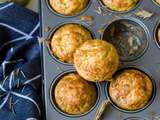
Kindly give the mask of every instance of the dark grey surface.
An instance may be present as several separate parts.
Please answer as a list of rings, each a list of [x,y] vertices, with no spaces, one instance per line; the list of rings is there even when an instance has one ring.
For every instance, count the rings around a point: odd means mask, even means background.
[[[105,113],[104,120],[141,120],[140,118],[147,120],[156,120],[160,120],[160,118],[156,119],[160,114],[160,58],[160,49],[157,45],[154,39],[154,31],[155,27],[160,19],[160,8],[156,5],[150,0],[143,0],[141,4],[135,9],[132,11],[128,12],[124,14],[110,14],[111,12],[105,10],[105,14],[106,13],[110,15],[103,16],[98,14],[94,12],[94,5],[99,6],[100,6],[98,0],[92,0],[91,5],[87,10],[80,15],[74,17],[70,17],[68,18],[55,15],[47,6],[46,0],[41,0],[41,7],[42,13],[41,11],[42,25],[42,36],[46,39],[47,39],[51,31],[47,32],[45,32],[45,27],[49,27],[52,29],[56,27],[60,24],[68,22],[75,22],[81,17],[79,16],[88,15],[94,16],[96,23],[93,27],[85,26],[93,31],[94,35],[95,33],[96,38],[101,38],[103,34],[100,34],[97,32],[100,27],[101,29],[101,24],[106,23],[106,26],[107,25],[113,21],[119,19],[123,19],[122,18],[135,20],[136,22],[144,24],[148,32],[148,42],[149,44],[147,49],[145,53],[139,58],[135,60],[128,62],[122,62],[121,67],[119,68],[123,68],[132,66],[145,72],[155,81],[156,85],[156,91],[155,95],[156,95],[154,100],[146,109],[136,113],[126,113],[117,109],[110,104],[108,108],[108,111]],[[69,71],[75,67],[72,65],[63,64],[53,58],[49,52],[45,42],[43,42],[43,57],[44,79],[45,100],[46,114],[46,119],[49,120],[93,120],[96,111],[102,100],[106,99],[105,90],[105,84],[107,83],[101,83],[100,95],[100,99],[97,105],[92,111],[85,115],[80,117],[68,117],[58,112],[53,106],[50,100],[50,87],[55,78],[60,74],[64,72]],[[154,12],[154,16],[149,19],[142,19],[138,17],[135,16],[134,13],[143,8],[149,11]],[[128,118],[132,118],[133,116],[133,119],[126,119]]]

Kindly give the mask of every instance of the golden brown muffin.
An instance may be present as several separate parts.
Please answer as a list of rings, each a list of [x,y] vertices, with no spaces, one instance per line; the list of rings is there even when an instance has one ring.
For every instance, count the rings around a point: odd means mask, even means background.
[[[123,109],[130,110],[137,110],[143,108],[149,101],[151,99],[153,87],[152,83],[149,77],[145,74],[137,70],[131,69],[127,69],[129,70],[125,70],[121,73],[116,76],[114,81],[112,81],[109,87],[109,94],[113,102],[118,106]]]
[[[68,16],[70,15],[74,15],[80,12],[87,7],[87,6],[89,2],[89,0],[49,0],[49,2],[52,8],[53,9],[57,12],[64,15]]]
[[[76,69],[80,76],[82,76],[84,79],[95,82],[99,81],[109,80],[116,71],[119,65],[119,57],[117,52],[113,45],[105,41],[96,39],[97,40],[89,40],[87,41],[77,49],[74,55],[74,64]]]
[[[76,49],[82,44],[89,39],[92,39],[92,37],[89,31],[83,27],[77,24],[66,24],[61,27],[53,34],[51,42],[51,48],[54,55],[62,61],[65,62],[69,63],[73,63],[73,55]]]
[[[96,102],[97,97],[97,93],[96,88],[94,84],[86,81],[79,76],[79,75],[75,73],[71,73],[63,77],[58,83],[55,88],[54,97],[55,95],[55,100],[59,108],[63,111],[69,114],[75,115],[79,115],[84,113],[88,111],[93,107]]]
[[[139,1],[140,0],[103,0],[101,1],[105,4],[103,5],[107,5],[105,6],[112,10],[122,12],[127,11],[135,7]]]

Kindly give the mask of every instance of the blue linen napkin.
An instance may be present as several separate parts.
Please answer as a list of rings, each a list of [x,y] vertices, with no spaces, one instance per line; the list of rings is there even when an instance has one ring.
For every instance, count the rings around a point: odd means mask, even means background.
[[[39,26],[40,26],[38,14],[35,13],[27,9],[21,7],[12,3],[4,3],[0,5],[0,120],[41,120],[41,110],[42,106],[41,97],[41,71],[40,56],[39,31]]]

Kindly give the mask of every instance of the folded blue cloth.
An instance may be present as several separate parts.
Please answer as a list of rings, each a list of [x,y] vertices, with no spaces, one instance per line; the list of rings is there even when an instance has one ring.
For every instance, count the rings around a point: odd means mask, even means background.
[[[40,26],[38,14],[26,9],[16,5],[12,3],[4,3],[0,5],[0,120],[41,120],[41,110],[42,106],[41,97],[41,73],[40,54],[39,33],[39,26]]]

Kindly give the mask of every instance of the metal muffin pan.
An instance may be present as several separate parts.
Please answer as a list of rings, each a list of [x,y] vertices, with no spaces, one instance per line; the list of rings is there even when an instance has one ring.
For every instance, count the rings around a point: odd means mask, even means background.
[[[147,35],[147,39],[148,45],[146,49],[143,54],[135,59],[128,61],[121,61],[119,69],[126,68],[130,66],[134,66],[134,68],[141,70],[147,73],[152,79],[155,83],[155,87],[154,98],[152,102],[144,109],[137,112],[127,112],[116,108],[110,103],[106,112],[103,117],[104,120],[153,120],[159,118],[160,114],[160,91],[159,93],[160,87],[160,61],[159,63],[160,55],[160,50],[157,46],[155,38],[155,30],[160,20],[160,8],[154,4],[152,0],[144,0],[140,3],[133,9],[129,11],[122,13],[106,10],[107,9],[102,7],[99,0],[91,0],[89,6],[81,13],[74,16],[67,17],[65,16],[57,15],[57,13],[51,11],[48,5],[47,0],[41,0],[41,30],[42,36],[44,40],[42,44],[42,50],[43,72],[44,82],[43,80],[45,106],[46,112],[46,120],[93,120],[96,112],[102,101],[106,99],[106,93],[105,89],[107,83],[105,82],[100,83],[100,95],[98,101],[91,111],[86,114],[77,116],[76,117],[64,114],[55,108],[50,98],[51,88],[52,84],[56,81],[58,76],[71,70],[75,70],[74,65],[65,64],[52,57],[54,57],[50,52],[46,43],[46,42],[54,31],[57,26],[68,23],[78,23],[83,25],[90,30],[93,35],[97,38],[102,39],[103,33],[98,31],[101,29],[103,30],[108,26],[115,21],[121,19],[126,19],[132,20],[139,23],[144,28]],[[154,15],[148,19],[144,19],[137,16],[136,17],[135,13],[142,9],[146,10],[154,13]],[[85,15],[93,16],[94,20],[93,24],[89,24],[85,22],[80,20],[81,16]],[[96,11],[97,7],[103,14],[98,14]]]

